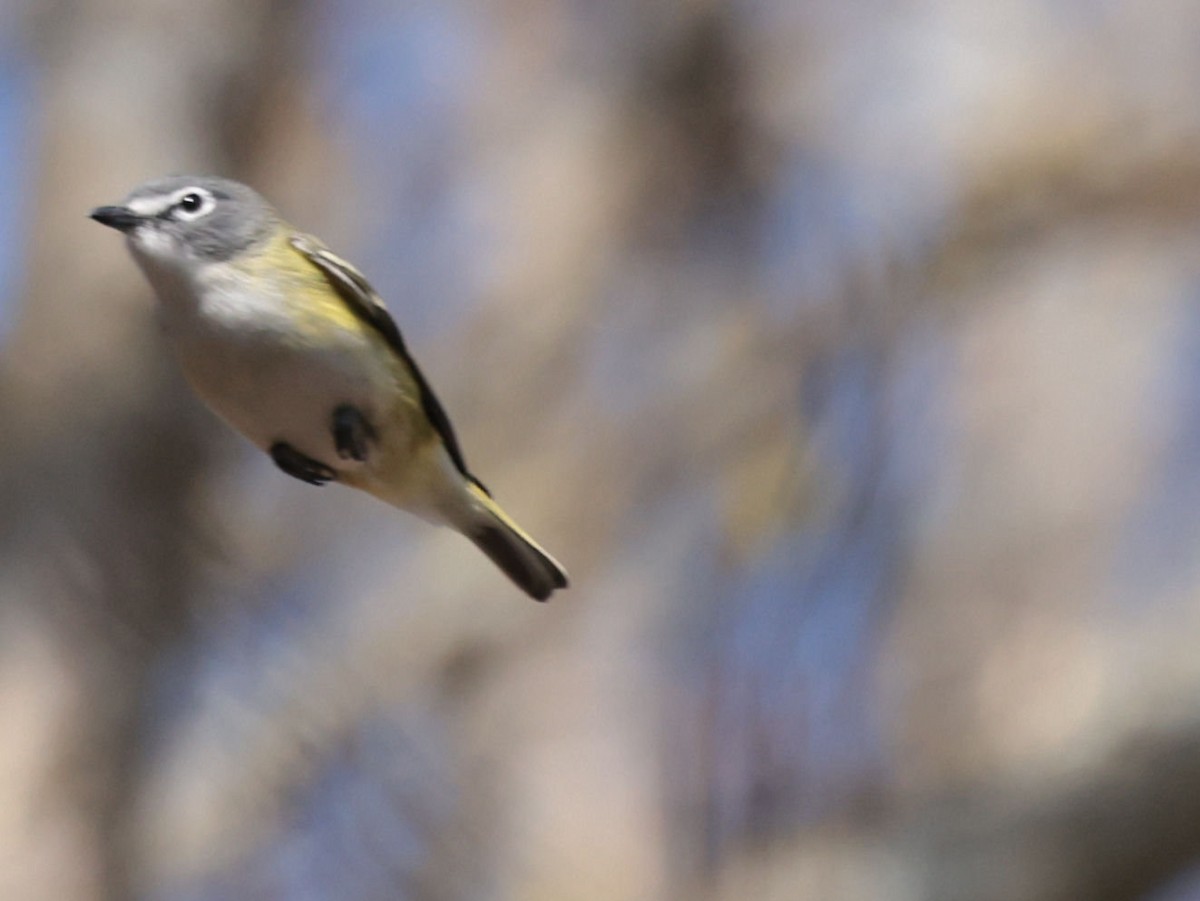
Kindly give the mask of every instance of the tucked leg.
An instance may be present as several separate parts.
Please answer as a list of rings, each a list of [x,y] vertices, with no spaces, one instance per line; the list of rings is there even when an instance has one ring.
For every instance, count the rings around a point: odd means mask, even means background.
[[[352,459],[359,462],[366,461],[370,449],[369,445],[377,438],[375,430],[360,410],[349,404],[342,404],[333,411],[331,426],[337,452],[342,459]]]
[[[320,486],[336,478],[336,473],[332,468],[303,454],[285,442],[276,442],[269,450],[270,455],[277,466],[285,473],[307,483]]]

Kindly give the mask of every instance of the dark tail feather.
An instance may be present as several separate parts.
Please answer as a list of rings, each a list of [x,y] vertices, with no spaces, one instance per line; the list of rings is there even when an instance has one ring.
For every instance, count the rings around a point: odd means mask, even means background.
[[[547,600],[554,590],[568,586],[566,574],[556,562],[534,545],[502,526],[486,526],[469,537],[513,582],[538,602]]]
[[[536,600],[544,601],[556,590],[568,586],[567,574],[560,564],[541,548],[512,521],[491,498],[481,492],[474,492],[487,509],[487,521],[464,532],[467,536],[519,587]]]

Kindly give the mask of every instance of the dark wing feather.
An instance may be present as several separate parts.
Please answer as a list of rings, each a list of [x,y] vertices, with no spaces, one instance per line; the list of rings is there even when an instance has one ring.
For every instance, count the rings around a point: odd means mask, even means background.
[[[380,298],[362,274],[353,266],[330,251],[316,239],[304,234],[294,234],[290,240],[292,246],[322,272],[354,314],[381,334],[392,349],[411,372],[419,391],[422,408],[433,427],[439,435],[456,468],[468,479],[486,492],[485,488],[468,470],[450,420],[416,362],[407,349],[400,331]]]

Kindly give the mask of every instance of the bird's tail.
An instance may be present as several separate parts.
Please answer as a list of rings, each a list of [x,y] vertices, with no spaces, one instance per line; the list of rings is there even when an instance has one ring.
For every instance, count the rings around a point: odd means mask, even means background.
[[[544,601],[557,589],[568,587],[568,577],[563,567],[514,522],[482,488],[472,483],[469,487],[476,505],[470,522],[461,527],[462,532],[478,547],[519,587],[536,600]]]

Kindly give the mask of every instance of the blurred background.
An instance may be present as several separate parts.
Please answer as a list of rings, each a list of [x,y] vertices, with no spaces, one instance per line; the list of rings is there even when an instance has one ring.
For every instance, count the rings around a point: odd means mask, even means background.
[[[0,24],[0,899],[71,901],[470,899],[864,901],[1186,901],[1200,896],[1200,5],[1182,0],[609,0],[212,0],[3,0]],[[574,586],[545,606],[530,603],[464,541],[339,487],[317,490],[287,478],[193,399],[157,333],[151,296],[117,237],[85,216],[147,178],[184,171],[239,177],[364,269],[389,304],[456,424],[472,465],[512,513],[570,567]]]

